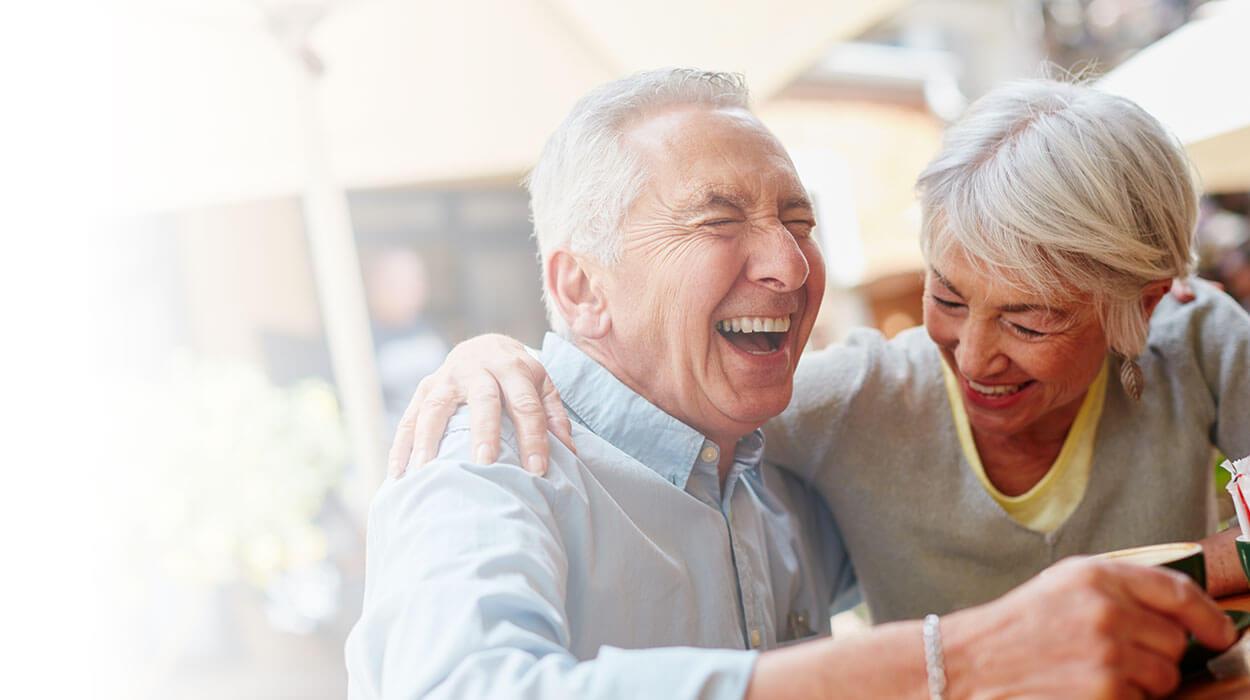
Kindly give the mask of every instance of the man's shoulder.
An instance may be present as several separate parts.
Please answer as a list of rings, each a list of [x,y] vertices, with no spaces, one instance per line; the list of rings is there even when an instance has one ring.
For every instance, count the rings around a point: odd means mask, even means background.
[[[430,479],[436,473],[441,473],[442,478],[463,481],[487,481],[511,488],[528,497],[542,497],[548,500],[576,493],[584,497],[573,500],[585,502],[586,491],[593,489],[590,482],[599,481],[601,477],[620,472],[655,474],[631,458],[618,447],[575,421],[572,425],[572,437],[577,450],[575,455],[551,432],[546,433],[549,451],[548,469],[545,475],[537,478],[523,468],[516,428],[511,419],[505,413],[500,420],[500,442],[498,455],[492,464],[476,464],[470,414],[467,407],[461,407],[449,421],[435,459],[418,471],[427,473]]]
[[[1151,318],[1147,344],[1155,354],[1174,362],[1198,361],[1206,362],[1230,352],[1241,351],[1250,339],[1250,315],[1233,299],[1223,291],[1204,281],[1196,280],[1192,283],[1195,299],[1187,303],[1178,302],[1169,295],[1161,301]]]
[[[1231,296],[1208,282],[1196,278],[1191,284],[1195,298],[1189,302],[1179,302],[1169,294],[1159,304],[1151,319],[1151,329],[1152,341],[1154,336],[1186,334],[1187,329],[1197,324],[1209,324],[1219,326],[1230,324],[1250,324],[1250,316]]]
[[[467,441],[471,431],[471,408],[467,405],[461,405],[449,419],[444,432],[443,445],[447,445],[450,439],[453,449],[446,450],[440,445],[439,457],[455,457],[462,456],[466,459],[473,459],[471,454],[460,455],[450,454],[460,447],[462,441]],[[501,445],[506,444],[511,446],[515,450],[517,446],[516,429],[509,416],[505,413],[501,416],[500,427],[500,435]]]
[[[553,512],[553,503],[561,491],[578,488],[576,458],[553,438],[547,475],[539,477],[523,469],[514,426],[508,416],[501,419],[499,449],[495,461],[485,464],[476,463],[468,407],[462,407],[449,420],[435,457],[422,467],[410,469],[400,479],[388,478],[374,498],[373,509],[403,512],[432,511],[454,508],[485,511],[522,505],[528,509],[546,513]]]

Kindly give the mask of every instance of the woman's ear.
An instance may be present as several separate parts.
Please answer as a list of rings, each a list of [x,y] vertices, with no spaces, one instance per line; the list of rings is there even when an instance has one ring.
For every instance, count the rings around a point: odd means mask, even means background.
[[[1144,316],[1149,319],[1159,303],[1168,293],[1172,288],[1173,282],[1170,280],[1160,280],[1149,283],[1143,289],[1141,295],[1141,303]]]
[[[601,287],[602,268],[593,262],[560,248],[552,254],[546,265],[546,283],[549,295],[574,337],[596,339],[606,335],[611,325],[606,300]]]

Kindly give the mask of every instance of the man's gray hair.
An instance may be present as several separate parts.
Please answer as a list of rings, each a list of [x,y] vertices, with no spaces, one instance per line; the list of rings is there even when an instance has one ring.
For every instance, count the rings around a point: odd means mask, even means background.
[[[1092,294],[1111,352],[1133,359],[1143,351],[1149,329],[1140,304],[1142,288],[1149,282],[1188,275],[1193,265],[1193,239],[1197,215],[1197,194],[1182,148],[1153,117],[1129,100],[1082,85],[1046,80],[1029,80],[1006,84],[979,99],[961,120],[946,131],[942,151],[917,180],[923,213],[921,241],[927,262],[938,265],[949,253],[964,254],[990,274],[1028,293],[1062,301],[1080,293]]]
[[[639,73],[599,86],[579,100],[546,143],[539,160],[527,178],[533,224],[543,271],[543,296],[550,322],[554,330],[567,335],[567,328],[545,287],[547,254],[560,247],[591,256],[605,264],[615,263],[620,251],[620,227],[626,213],[642,189],[645,178],[638,156],[623,144],[623,133],[643,114],[666,107],[688,104],[719,108],[748,108],[748,90],[742,75],[673,68]]]

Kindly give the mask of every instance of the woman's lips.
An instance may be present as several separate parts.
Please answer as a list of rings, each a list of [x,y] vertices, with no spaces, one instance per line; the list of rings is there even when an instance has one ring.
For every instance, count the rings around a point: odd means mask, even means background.
[[[1036,385],[1036,380],[1030,380],[1023,383],[1006,385],[989,385],[972,382],[966,378],[961,376],[960,381],[965,397],[972,405],[987,409],[998,410],[1008,408],[1018,403],[1026,397]]]

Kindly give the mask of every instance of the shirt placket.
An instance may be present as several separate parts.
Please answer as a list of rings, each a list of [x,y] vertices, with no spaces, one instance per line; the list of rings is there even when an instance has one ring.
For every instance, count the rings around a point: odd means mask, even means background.
[[[750,649],[760,649],[771,646],[770,640],[774,638],[765,609],[767,579],[763,572],[761,537],[758,518],[752,517],[748,502],[750,498],[749,490],[741,486],[742,476],[748,467],[736,461],[726,480],[722,509],[730,526],[730,539],[740,594],[746,641]],[[735,508],[735,504],[740,504],[742,508]]]
[[[720,455],[719,447],[706,440],[698,456],[700,464],[691,472],[703,494],[694,494],[706,503],[718,509],[724,519],[735,573],[739,607],[737,616],[741,626],[744,646],[751,649],[762,649],[771,637],[767,618],[762,614],[765,592],[760,590],[765,580],[761,569],[758,522],[749,517],[750,505],[741,500],[750,498],[749,492],[736,486],[747,467],[743,463],[735,461],[726,479],[724,489],[720,488],[717,466]],[[742,504],[742,508],[734,508],[736,502]]]

